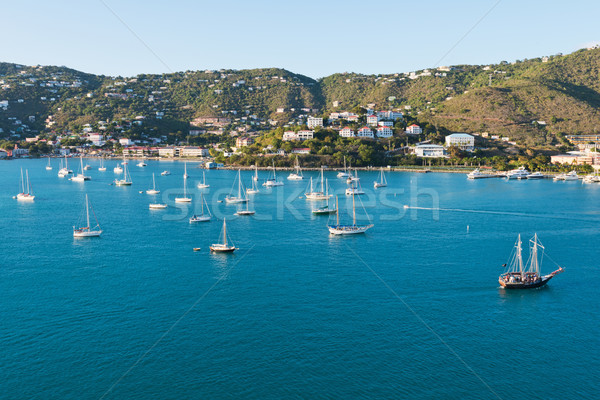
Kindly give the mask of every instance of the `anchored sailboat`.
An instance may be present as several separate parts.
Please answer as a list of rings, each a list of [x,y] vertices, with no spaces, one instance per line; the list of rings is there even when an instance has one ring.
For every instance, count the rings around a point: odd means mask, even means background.
[[[70,174],[72,174],[73,171],[68,169],[68,164],[67,157],[65,154],[64,162],[64,166],[59,169],[58,174],[59,177],[64,177]]]
[[[186,184],[187,179],[184,173],[183,184],[183,190],[184,192],[183,197],[176,197],[175,200],[176,203],[191,203],[192,199],[188,197],[187,196],[187,182]]]
[[[210,185],[206,183],[205,174],[204,170],[203,173],[203,178],[202,182],[197,184],[197,187],[202,189],[203,188],[209,188],[210,186]]]
[[[351,176],[352,175],[348,173],[346,165],[346,158],[344,155],[344,170],[343,172],[339,172],[337,175],[338,178],[347,178]]]
[[[328,188],[329,188],[327,180],[326,181],[325,185],[326,189],[326,196],[328,196],[326,205],[322,207],[313,209],[312,212],[314,214],[331,214],[337,212],[337,206],[333,206],[329,204],[329,197],[331,197],[328,192]],[[336,199],[337,201],[337,196]]]
[[[122,169],[124,176],[123,174],[123,179],[115,179],[114,183],[118,186],[131,186],[132,184],[131,176],[130,176],[128,168],[128,164],[127,162],[123,162],[123,169]]]
[[[101,156],[100,161],[100,168],[99,166],[98,171],[102,172],[106,171],[106,167],[104,165],[104,160],[103,156]]]
[[[249,194],[256,194],[260,192],[257,186],[257,184],[256,180],[252,179],[251,183],[251,187],[246,189],[246,193]]]
[[[50,157],[48,157],[48,162],[46,168],[46,170],[52,170],[53,168],[50,161]]]
[[[155,181],[155,176],[153,172],[152,177],[153,185],[152,189],[146,190],[146,193],[149,194],[153,195],[161,193],[159,192],[161,191],[157,189]]]
[[[86,212],[86,222],[87,222],[86,226],[78,228],[73,227],[73,237],[98,237],[103,233],[94,214],[94,218],[96,219],[96,226],[92,228],[90,225],[90,208],[88,199],[88,195],[86,194],[85,208]]]
[[[17,194],[16,199],[22,201],[32,201],[36,198],[31,193],[30,185],[28,175],[28,171],[27,169],[25,173],[26,179],[25,181],[23,175],[23,170],[21,167],[21,193]]]
[[[198,215],[193,215],[189,220],[190,223],[201,222],[207,222],[211,220],[212,216],[210,212],[210,210],[203,196],[203,193],[201,193],[201,201],[200,199],[201,207],[201,213]],[[204,207],[206,204],[206,214],[204,211]]]
[[[276,175],[276,171],[275,166],[273,161],[273,165],[272,169],[273,173],[273,177],[272,178],[268,178],[263,184],[263,186],[268,187],[282,186],[284,185],[283,182],[277,180]]]
[[[311,176],[310,181],[310,190],[306,193],[305,194],[306,199],[309,200],[328,200],[331,195],[325,193],[324,187],[324,183],[323,168],[321,168],[320,187],[320,191],[316,191],[313,189],[312,178]]]
[[[248,202],[248,198],[246,196],[241,179],[241,172],[238,168],[238,173],[236,179],[233,183],[232,188],[230,192],[225,198],[226,203],[230,204],[234,204]],[[238,190],[237,191],[237,196],[232,193],[236,180],[238,184],[237,186]]]
[[[222,232],[222,243],[213,244],[209,247],[211,251],[211,252],[226,253],[234,252],[234,251],[238,249],[233,245],[229,245],[227,239],[226,220],[224,217]]]
[[[521,236],[519,233],[508,267],[508,271],[499,276],[499,282],[502,287],[508,289],[524,289],[535,288],[543,286],[556,275],[563,272],[564,268],[560,267],[548,275],[540,275],[541,263],[538,257],[539,249],[542,248],[542,261],[545,249],[539,240],[536,233],[530,241],[530,255],[528,263],[524,265],[522,257],[522,247]]]
[[[380,180],[374,182],[374,188],[385,187],[387,187],[387,183],[383,169],[384,168],[381,168],[380,173]]]
[[[295,172],[290,173],[287,178],[289,180],[303,180],[304,178],[301,171],[301,167],[300,169],[298,158],[296,158],[295,161]]]
[[[73,176],[70,181],[83,182],[87,180],[91,180],[91,177],[84,174],[85,169],[83,165],[82,156],[80,156],[80,168],[77,175]]]
[[[375,225],[371,224],[363,225],[356,225],[355,199],[355,195],[352,195],[353,215],[353,221],[352,225],[340,225],[339,220],[339,207],[337,203],[337,195],[336,198],[336,225],[328,225],[329,233],[336,235],[346,235],[363,233]]]

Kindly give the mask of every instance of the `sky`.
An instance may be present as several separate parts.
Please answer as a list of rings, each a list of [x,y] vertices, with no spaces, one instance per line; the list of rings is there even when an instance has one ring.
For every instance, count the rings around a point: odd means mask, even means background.
[[[34,0],[5,2],[2,6],[2,24],[0,44],[0,61],[31,65],[62,65],[89,73],[114,76],[132,76],[142,73],[163,73],[191,70],[219,69],[282,68],[317,79],[342,71],[368,74],[408,72],[445,65],[472,64],[482,65],[570,52],[600,42],[600,31],[597,20],[600,13],[600,1],[576,0],[568,2],[528,0],[408,1],[401,0],[289,1],[261,0],[254,1],[154,0],[141,1],[121,0]]]

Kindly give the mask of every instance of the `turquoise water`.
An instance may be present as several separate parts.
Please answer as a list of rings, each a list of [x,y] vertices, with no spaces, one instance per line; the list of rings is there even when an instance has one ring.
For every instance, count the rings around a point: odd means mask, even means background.
[[[369,195],[361,199],[375,227],[362,236],[329,237],[326,217],[310,215],[311,203],[299,198],[308,183],[286,181],[284,186],[255,195],[249,207],[258,211],[254,217],[233,217],[236,207],[217,202],[230,191],[236,171],[206,171],[206,198],[216,219],[209,223],[188,224],[187,218],[199,210],[199,190],[193,188],[203,173],[188,163],[194,207],[174,207],[173,198],[182,192],[183,163],[149,161],[146,169],[131,164],[132,187],[112,187],[114,161],[106,162],[107,172],[97,172],[98,163],[90,160],[92,181],[80,184],[57,177],[57,161],[52,172],[44,170],[46,160],[0,161],[0,320],[0,397],[10,399],[161,399],[400,398],[423,399],[568,399],[597,398],[599,390],[600,349],[598,244],[600,239],[600,185],[583,185],[577,182],[483,180],[469,181],[461,174],[388,173],[389,187],[374,194],[372,184],[378,172],[358,172]],[[498,288],[497,278],[509,256],[518,232],[527,240],[536,231],[552,259],[567,269],[542,290],[509,292]],[[85,192],[104,231],[100,239],[75,240],[71,234],[82,213]],[[229,236],[240,249],[233,255],[210,255],[207,247],[218,240],[222,216],[227,216]],[[20,167],[28,168],[36,202],[22,204],[11,198],[18,193]],[[157,197],[138,193],[149,188],[153,171],[162,193]],[[331,172],[325,173],[334,189],[342,194],[345,184]],[[149,211],[148,202],[169,202],[169,210]],[[553,262],[544,261],[543,272],[555,270]],[[404,209],[404,204],[443,210]],[[241,172],[245,185],[249,185],[251,172]],[[341,194],[340,203],[347,211],[348,199]],[[159,176],[167,168],[173,175]],[[365,214],[359,202],[358,217]]]

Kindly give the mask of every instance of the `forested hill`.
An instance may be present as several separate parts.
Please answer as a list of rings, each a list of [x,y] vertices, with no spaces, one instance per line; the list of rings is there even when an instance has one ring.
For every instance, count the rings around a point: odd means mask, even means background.
[[[302,121],[302,116],[311,115],[327,116],[332,111],[349,111],[356,107],[372,104],[377,110],[399,109],[420,123],[462,132],[486,132],[543,140],[545,136],[557,134],[598,133],[600,129],[600,48],[573,53],[500,64],[479,66],[463,65],[387,75],[364,75],[352,73],[339,73],[317,80],[281,69],[190,71],[157,75],[139,75],[135,77],[111,77],[88,74],[64,67],[30,66],[0,63],[0,136],[18,133],[30,137],[40,132],[69,130],[78,132],[84,124],[94,125],[101,121],[113,122],[145,117],[147,133],[159,135],[172,131],[186,132],[195,118],[213,116],[256,121],[258,127]]]

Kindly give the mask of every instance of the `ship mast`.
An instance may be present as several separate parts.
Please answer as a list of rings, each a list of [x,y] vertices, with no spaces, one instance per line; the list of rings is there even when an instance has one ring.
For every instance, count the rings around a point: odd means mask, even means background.
[[[523,267],[522,252],[521,243],[522,245],[520,233],[518,236],[517,245],[516,255],[519,272],[521,276],[522,279],[523,277]]]

